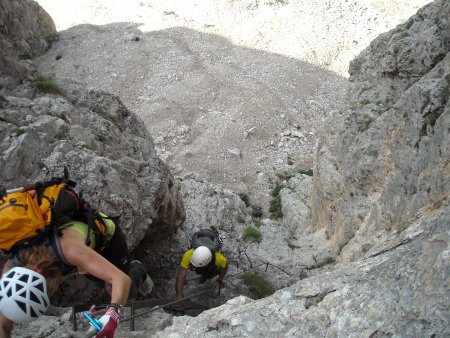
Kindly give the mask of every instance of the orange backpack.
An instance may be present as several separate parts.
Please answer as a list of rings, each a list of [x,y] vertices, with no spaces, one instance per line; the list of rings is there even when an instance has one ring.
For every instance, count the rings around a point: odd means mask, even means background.
[[[33,185],[7,191],[3,190],[3,194],[0,193],[0,249],[8,253],[17,251],[24,247],[43,242],[51,231],[59,231],[58,227],[72,220],[78,220],[88,224],[88,231],[94,231],[97,243],[101,244],[105,238],[106,227],[100,214],[79,196],[73,189],[77,183],[67,178],[69,174],[65,172],[65,177],[53,179],[46,182],[39,182]],[[89,234],[86,244],[89,245],[90,238]]]
[[[35,237],[39,231],[45,230],[45,223],[40,208],[31,194],[27,192],[17,192],[15,193],[7,194],[7,196],[0,201],[0,250],[8,251],[20,240]]]
[[[76,192],[66,182],[62,182],[62,179],[57,179],[42,183],[38,183],[31,186],[10,190],[6,194],[0,201],[0,249],[7,252],[13,251],[18,244],[22,247],[32,244],[40,240],[52,226],[59,226],[73,219],[81,209],[81,200]]]

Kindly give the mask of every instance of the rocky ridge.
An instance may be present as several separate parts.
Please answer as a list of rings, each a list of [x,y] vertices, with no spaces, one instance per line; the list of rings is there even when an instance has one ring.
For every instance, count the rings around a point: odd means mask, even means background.
[[[319,145],[313,178],[300,174],[278,177],[275,181],[284,188],[280,192],[284,218],[280,221],[263,219],[258,222],[251,215],[251,210],[237,194],[231,190],[188,177],[178,180],[175,185],[186,204],[186,221],[172,242],[165,243],[164,254],[176,265],[181,247],[187,243],[189,236],[199,225],[218,225],[226,237],[233,258],[237,258],[243,245],[253,259],[268,260],[275,265],[292,270],[292,280],[303,279],[287,288],[277,291],[273,296],[257,301],[241,296],[196,317],[173,317],[160,311],[139,320],[138,331],[130,333],[126,324],[121,327],[119,336],[130,337],[155,335],[160,337],[205,336],[370,336],[374,337],[403,336],[448,336],[449,253],[448,148],[449,140],[448,71],[449,67],[448,4],[444,1],[437,1],[423,9],[409,21],[377,39],[352,64],[351,90],[349,103],[333,117],[333,125],[325,130]],[[80,332],[70,331],[69,313],[63,309],[58,316],[45,317],[28,327],[19,327],[16,332],[19,337],[38,332],[38,336],[82,336]],[[258,225],[263,235],[262,243],[246,243],[240,238],[241,230],[248,225]],[[269,275],[278,288],[291,281],[284,273],[275,271]],[[228,296],[239,290],[231,279],[222,292]],[[406,54],[418,67],[407,68],[409,63],[401,62]],[[174,272],[169,262],[161,271]]]
[[[178,177],[191,176],[248,195],[266,211],[271,200],[268,181],[278,172],[294,173],[311,169],[319,133],[327,118],[333,117],[345,99],[349,62],[377,36],[404,21],[428,1],[346,1],[194,1],[132,0],[125,3],[107,0],[85,1],[66,1],[63,9],[58,0],[38,0],[40,4],[51,14],[59,31],[59,38],[50,51],[36,60],[42,73],[59,81],[73,81],[118,95],[127,107],[141,116],[154,139],[159,156],[169,165],[172,173]]]

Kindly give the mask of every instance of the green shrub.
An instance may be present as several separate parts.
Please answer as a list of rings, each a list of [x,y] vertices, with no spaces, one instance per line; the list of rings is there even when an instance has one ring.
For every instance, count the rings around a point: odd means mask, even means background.
[[[47,93],[59,94],[62,95],[63,93],[62,89],[55,83],[53,79],[42,76],[37,76],[32,82],[35,87],[42,92]]]
[[[374,120],[370,118],[366,118],[359,123],[359,127],[360,131],[366,131],[370,126],[373,121]]]
[[[0,120],[13,125],[17,127],[21,127],[20,126],[18,119],[13,116],[9,115],[5,115],[2,119],[1,117]]]
[[[283,218],[282,207],[280,192],[282,188],[282,186],[277,184],[277,185],[274,189],[271,194],[272,198],[270,204],[269,210],[270,214],[270,218],[276,220]]]
[[[316,296],[310,297],[307,298],[305,302],[305,308],[308,309],[312,306],[314,306],[320,303],[325,297],[328,293],[324,292],[325,293],[321,293]]]
[[[251,206],[252,210],[252,215],[253,217],[258,218],[262,217],[262,207],[257,205],[253,205]]]
[[[283,173],[276,173],[276,176],[282,181],[287,181],[293,177],[294,176],[293,174],[289,174],[285,172]]]
[[[105,135],[101,133],[95,133],[94,131],[95,138],[96,140],[104,143],[108,142],[108,137]]]
[[[246,272],[241,277],[248,290],[248,296],[253,299],[258,299],[266,297],[272,295],[275,291],[274,287],[262,276],[258,273]]]
[[[374,158],[378,157],[378,153],[379,154],[377,150],[373,149],[371,149],[367,151],[367,155],[372,157],[376,157]]]
[[[78,141],[76,145],[75,143],[75,147],[81,150],[82,149],[90,149],[89,145],[85,142],[83,141],[79,141],[79,143]]]
[[[303,170],[298,173],[310,176],[313,176],[313,169],[310,169],[305,171]]]
[[[241,214],[237,214],[235,217],[235,219],[237,222],[242,224],[245,223],[245,219],[243,215]]]
[[[333,264],[335,261],[335,259],[331,257],[329,257],[325,258],[321,263],[319,263],[317,267],[320,268],[330,264]]]
[[[262,239],[262,235],[260,231],[256,228],[251,226],[249,226],[245,228],[243,232],[243,239],[247,241],[257,243],[261,243]]]
[[[45,168],[46,166],[44,161],[40,160],[37,162],[38,167],[41,169]]]

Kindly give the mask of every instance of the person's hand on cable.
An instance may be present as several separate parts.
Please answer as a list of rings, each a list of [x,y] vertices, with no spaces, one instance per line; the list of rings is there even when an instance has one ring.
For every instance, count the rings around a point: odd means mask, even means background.
[[[92,326],[88,331],[86,335],[91,336],[96,333],[96,338],[113,338],[114,334],[119,322],[120,316],[117,309],[113,306],[109,306],[106,312],[103,316],[99,318],[99,321],[103,326],[102,330],[97,333],[96,329]]]
[[[87,314],[93,318],[95,318],[104,314],[105,314],[106,310],[106,308],[101,308],[97,310],[96,307],[96,305],[92,305],[88,311],[86,311]],[[84,318],[83,319],[86,324],[88,323],[88,320]]]

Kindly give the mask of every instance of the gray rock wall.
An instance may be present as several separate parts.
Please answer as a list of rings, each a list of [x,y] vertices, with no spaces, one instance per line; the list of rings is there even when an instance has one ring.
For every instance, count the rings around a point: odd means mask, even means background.
[[[311,228],[317,234],[325,233],[324,241],[331,245],[339,262],[310,271],[309,276],[292,286],[278,291],[272,296],[256,302],[241,296],[218,308],[205,312],[194,319],[186,317],[174,318],[174,324],[159,333],[158,337],[180,337],[191,336],[214,337],[246,336],[251,337],[384,337],[449,336],[448,307],[450,289],[447,281],[450,271],[448,256],[450,248],[449,226],[450,208],[450,168],[449,55],[449,1],[435,1],[404,24],[376,39],[351,65],[351,88],[348,94],[348,104],[324,131],[318,148],[311,199],[304,199],[312,210]],[[298,251],[307,252],[308,231],[294,226],[293,220],[303,213],[291,210],[290,192],[283,190],[282,196],[285,219],[295,236],[290,243],[303,248]]]
[[[284,268],[301,269],[306,266],[311,268],[301,281],[257,302],[242,296],[232,299],[222,306],[193,317],[173,317],[173,325],[155,335],[162,337],[222,337],[239,336],[262,337],[309,337],[322,336],[345,337],[404,337],[421,336],[444,337],[449,335],[449,256],[450,252],[449,149],[449,16],[449,1],[438,0],[419,11],[417,15],[395,29],[379,37],[351,64],[351,89],[348,95],[348,105],[325,127],[318,149],[311,197],[307,196],[311,180],[300,175],[286,182],[280,194],[285,218],[279,222],[263,220],[259,226],[264,238],[261,243],[244,244],[251,257],[263,260],[275,259]],[[132,236],[143,236],[157,230],[158,219],[165,220],[158,229],[173,231],[170,220],[182,220],[184,215],[176,186],[157,157],[140,124],[112,95],[68,87],[63,96],[36,97],[32,88],[22,88],[23,97],[8,95],[2,103],[0,130],[2,153],[9,155],[0,165],[5,168],[5,181],[12,185],[47,175],[67,161],[81,187],[99,187],[103,192],[91,197],[108,210],[139,210],[147,215],[165,215],[148,224],[146,216],[138,215],[136,219],[144,222],[144,228],[137,228],[132,222],[134,216],[126,217],[126,231]],[[167,267],[175,266],[189,237],[196,227],[214,224],[226,232],[227,245],[236,250],[228,253],[239,258],[241,233],[245,226],[254,224],[236,194],[193,180],[180,181],[179,189],[185,196],[189,210],[185,229],[174,234],[175,243],[161,247],[140,242],[139,252],[161,254],[154,261],[167,259],[161,264],[172,282],[176,271]],[[47,336],[77,335],[70,331],[67,314],[58,320],[42,318],[18,333],[26,336],[30,327],[44,328]],[[125,337],[145,337],[156,334],[149,330],[129,333],[125,323],[119,327],[119,335]],[[229,295],[241,288],[229,279],[222,292]],[[338,264],[322,265],[323,254],[337,256]],[[131,205],[125,196],[141,199],[140,209]],[[43,168],[38,169],[24,160],[29,157]],[[26,144],[33,144],[36,153],[27,153]],[[165,316],[162,328],[171,322]],[[20,178],[13,175],[17,167]]]
[[[51,43],[56,37],[56,30],[52,19],[35,1],[29,0],[24,1],[2,0],[0,4],[0,86],[4,85],[5,81],[4,77],[9,76],[17,79],[27,75],[29,66],[28,62],[26,61],[42,53],[48,49]]]
[[[0,164],[2,168],[1,179],[4,186],[11,188],[62,174],[63,166],[67,166],[72,178],[78,182],[77,191],[83,191],[86,199],[109,215],[119,215],[131,250],[147,235],[157,231],[171,233],[183,222],[184,208],[175,188],[173,179],[167,168],[158,158],[150,136],[138,117],[127,110],[115,96],[103,93],[73,89],[67,92],[65,96],[38,96],[32,99],[6,96],[6,102],[0,112],[0,127],[1,151]]]
[[[406,226],[421,209],[446,197],[450,190],[449,169],[449,103],[450,55],[449,21],[450,5],[448,1],[437,1],[420,10],[418,14],[393,30],[380,36],[350,64],[351,82],[347,106],[332,127],[327,129],[317,151],[312,209],[312,223],[315,229],[325,228],[328,236],[337,253],[344,247],[341,258],[345,260],[357,258],[367,251],[380,234],[388,235],[392,231]]]

